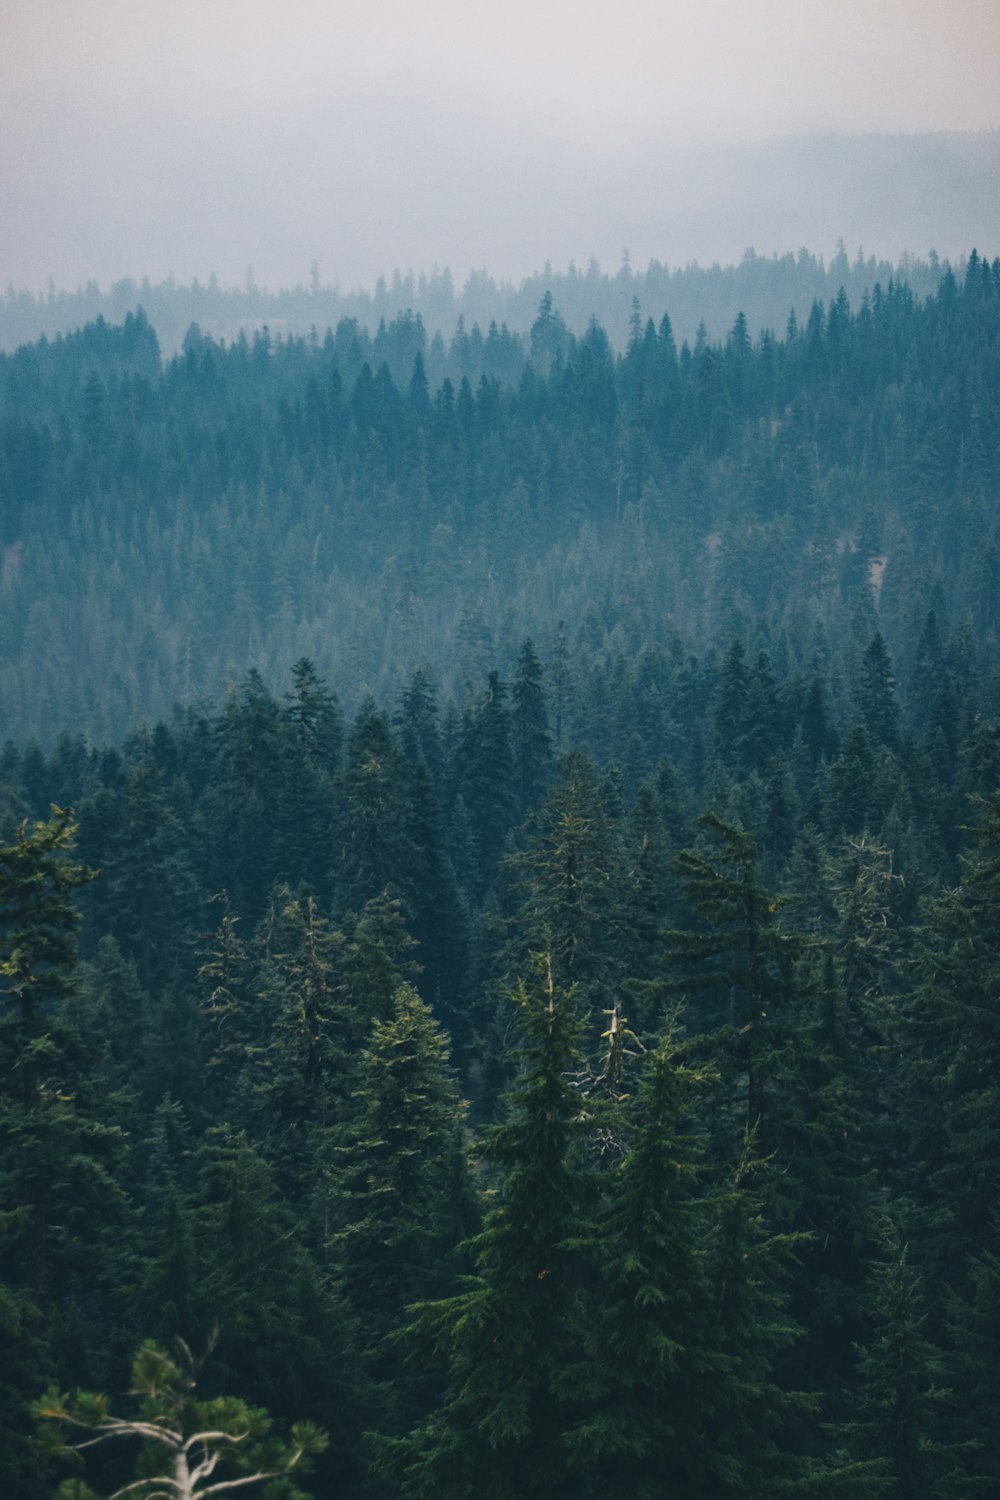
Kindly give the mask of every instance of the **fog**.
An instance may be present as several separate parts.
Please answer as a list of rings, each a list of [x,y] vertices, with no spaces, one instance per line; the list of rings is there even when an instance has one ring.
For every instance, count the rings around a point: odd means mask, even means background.
[[[1000,10],[993,0],[864,0],[711,0],[695,13],[665,1],[634,5],[619,18],[588,0],[467,4],[289,0],[284,4],[142,0],[4,0],[0,85],[0,283],[35,288],[147,275],[243,282],[248,270],[270,287],[308,280],[314,259],[325,282],[369,286],[381,272],[448,264],[459,278],[478,265],[505,277],[595,256],[613,267],[627,248],[634,261],[737,260],[743,250],[831,249],[838,238],[876,254],[997,248],[1000,232],[1000,137],[980,134],[1000,126]]]

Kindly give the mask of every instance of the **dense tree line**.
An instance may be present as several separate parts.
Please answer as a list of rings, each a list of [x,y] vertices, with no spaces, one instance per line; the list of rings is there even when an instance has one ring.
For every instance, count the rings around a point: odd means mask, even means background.
[[[265,331],[225,346],[191,328],[183,354],[163,365],[154,331],[142,313],[26,347],[0,361],[0,481],[5,605],[0,632],[0,676],[7,733],[51,738],[68,725],[118,741],[137,719],[222,693],[254,665],[273,691],[293,660],[311,658],[353,709],[369,691],[390,699],[418,666],[429,665],[450,692],[496,668],[509,675],[525,635],[552,652],[557,621],[595,664],[676,638],[683,652],[740,639],[751,654],[758,628],[805,673],[811,657],[841,646],[863,619],[861,650],[879,625],[904,681],[914,672],[921,628],[933,608],[940,638],[963,623],[974,676],[995,653],[1000,592],[995,512],[1000,274],[973,255],[960,282],[948,271],[924,301],[902,282],[874,287],[854,309],[840,293],[782,332],[754,338],[742,315],[723,342],[677,343],[667,315],[655,324],[636,307],[627,348],[617,357],[598,323],[574,336],[547,293],[528,333],[459,328],[447,348],[408,313],[372,331],[348,319],[323,340],[274,339]],[[844,683],[835,683],[835,710],[845,713]]]
[[[261,1455],[289,1495],[298,1453],[315,1452],[314,1492],[378,1500],[398,1495],[966,1497],[1000,1483],[996,1408],[1000,830],[995,517],[1000,269],[976,258],[923,301],[895,282],[852,309],[840,296],[783,337],[682,344],[639,314],[620,358],[596,324],[577,338],[545,295],[527,337],[464,334],[435,356],[412,317],[372,333],[346,323],[327,341],[215,341],[195,332],[166,366],[143,315],[22,350],[3,365],[6,595],[3,684],[9,727],[0,766],[0,1469],[14,1500],[44,1500],[65,1475],[46,1441],[54,1425],[109,1413],[159,1380],[166,1445],[219,1413],[222,1433],[293,1432]],[[108,1493],[133,1481],[137,1453],[120,1441],[99,1446],[63,1494]],[[434,375],[433,358],[469,362],[459,379]],[[182,1372],[208,1351],[192,1401]],[[377,651],[351,630],[378,624]]]
[[[825,682],[781,675],[762,651],[749,667],[737,642],[721,659],[648,662],[618,686],[609,719],[633,725],[620,761],[585,745],[585,728],[601,711],[573,653],[544,662],[526,641],[510,684],[494,673],[459,706],[419,672],[390,709],[368,700],[349,718],[309,661],[299,661],[280,701],[253,672],[214,712],[189,710],[104,752],[66,736],[51,753],[6,746],[0,910],[4,932],[0,1247],[6,1335],[3,1459],[16,1496],[46,1495],[45,1460],[27,1409],[48,1383],[121,1389],[142,1338],[214,1347],[205,1390],[331,1431],[315,1482],[343,1494],[645,1495],[964,1494],[996,1481],[996,1187],[998,724],[964,698],[955,748],[900,707],[885,646],[877,633],[860,658],[848,723],[824,713]],[[686,684],[688,755],[671,758],[666,710]],[[564,741],[553,736],[560,691]]]
[[[828,262],[804,249],[765,257],[748,248],[738,266],[667,265],[654,260],[643,270],[632,265],[626,252],[616,273],[603,270],[596,260],[561,271],[549,266],[517,283],[494,279],[486,270],[473,272],[458,286],[447,268],[417,275],[410,271],[379,278],[373,290],[347,292],[323,283],[316,263],[309,284],[270,292],[255,283],[251,273],[242,287],[221,287],[213,275],[206,283],[123,279],[103,291],[93,282],[72,292],[51,286],[45,296],[8,287],[0,302],[0,348],[8,350],[100,319],[117,324],[142,304],[169,352],[179,349],[192,322],[217,339],[232,340],[241,330],[267,326],[285,336],[304,336],[350,318],[371,329],[412,311],[433,336],[446,337],[460,317],[468,328],[505,324],[518,335],[528,333],[544,292],[552,291],[572,331],[580,335],[594,316],[606,327],[615,348],[625,347],[635,297],[658,322],[668,307],[679,337],[692,341],[703,318],[713,336],[723,337],[742,307],[754,327],[782,328],[792,307],[803,320],[814,300],[832,300],[842,285],[856,302],[878,282],[905,280],[919,297],[933,293],[946,266],[932,250],[925,259],[905,253],[897,262],[856,252],[851,260],[841,242]]]

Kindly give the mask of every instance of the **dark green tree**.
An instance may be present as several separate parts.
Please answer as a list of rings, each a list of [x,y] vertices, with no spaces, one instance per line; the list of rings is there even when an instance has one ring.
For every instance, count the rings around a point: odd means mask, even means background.
[[[704,847],[679,851],[675,861],[687,901],[704,925],[701,930],[665,932],[668,989],[706,997],[692,1002],[692,1015],[701,1029],[713,1029],[718,1056],[744,1107],[740,1130],[755,1132],[762,1145],[771,1148],[773,1111],[780,1097],[775,1058],[785,1038],[796,996],[794,963],[802,942],[780,925],[778,900],[759,884],[756,873],[757,847],[752,835],[708,812],[699,821],[704,833]]]
[[[858,1351],[859,1379],[854,1420],[844,1426],[843,1433],[854,1456],[881,1466],[884,1480],[872,1486],[870,1493],[896,1495],[912,1500],[961,1494],[960,1453],[942,1440],[948,1391],[938,1382],[944,1376],[944,1359],[928,1338],[920,1275],[910,1262],[908,1248],[891,1222],[885,1224],[882,1237],[882,1257],[873,1270],[869,1299],[869,1328],[867,1341]]]
[[[477,1271],[464,1292],[413,1309],[411,1336],[430,1349],[447,1374],[447,1390],[436,1411],[403,1438],[382,1444],[380,1468],[395,1476],[400,1495],[480,1492],[494,1500],[513,1500],[514,1495],[558,1497],[579,1495],[579,1477],[571,1472],[568,1435],[580,1412],[572,1373],[579,1364],[586,1322],[581,1300],[589,1194],[581,1147],[586,1125],[579,1094],[566,1076],[578,1063],[580,1024],[571,994],[557,987],[548,958],[538,984],[520,987],[514,997],[525,1039],[521,1072],[510,1097],[508,1118],[485,1134],[482,1153],[502,1178],[482,1232],[468,1244]]]
[[[544,673],[531,641],[527,639],[522,645],[512,691],[511,738],[518,803],[522,818],[541,802],[547,788],[552,766],[552,745],[543,683]]]
[[[705,1237],[716,1206],[700,1189],[699,1143],[691,1125],[704,1079],[684,1064],[670,1031],[650,1055],[625,1126],[626,1154],[605,1182],[605,1203],[594,1242],[601,1293],[587,1337],[588,1401],[585,1414],[570,1437],[581,1490],[596,1494],[622,1492],[637,1497],[658,1497],[666,1493],[699,1494],[708,1451],[716,1440],[708,1418],[718,1405],[718,1389],[729,1369],[714,1333]]]
[[[108,1442],[141,1442],[137,1479],[116,1489],[110,1500],[127,1493],[151,1499],[158,1494],[173,1500],[204,1500],[266,1484],[269,1500],[308,1500],[293,1479],[309,1471],[311,1455],[323,1453],[329,1441],[324,1430],[311,1422],[294,1423],[287,1443],[273,1437],[266,1412],[232,1396],[200,1400],[193,1395],[199,1370],[183,1342],[174,1358],[150,1341],[141,1346],[133,1363],[131,1394],[140,1398],[135,1416],[114,1416],[108,1396],[78,1390],[70,1398],[53,1389],[36,1404],[36,1412],[50,1445],[71,1457]],[[100,1500],[93,1490],[79,1480],[67,1480],[59,1487],[59,1500]]]

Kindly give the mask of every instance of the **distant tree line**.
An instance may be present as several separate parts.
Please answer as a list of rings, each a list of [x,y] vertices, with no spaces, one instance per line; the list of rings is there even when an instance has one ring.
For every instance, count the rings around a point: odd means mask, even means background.
[[[599,661],[675,641],[698,654],[739,637],[752,656],[755,636],[801,671],[860,632],[862,650],[879,627],[906,681],[930,610],[942,631],[965,631],[973,676],[992,673],[1000,614],[996,513],[1000,269],[973,255],[961,283],[948,271],[927,301],[902,284],[879,285],[853,310],[845,293],[756,342],[740,314],[724,341],[677,342],[667,315],[656,325],[635,307],[626,350],[617,357],[596,321],[576,337],[547,292],[528,333],[460,328],[447,348],[408,313],[372,332],[347,319],[323,340],[272,338],[267,331],[223,345],[190,328],[182,354],[163,365],[155,332],[140,312],[117,327],[101,322],[0,358],[0,452],[4,609],[0,625],[0,688],[8,732],[51,738],[70,724],[99,740],[119,739],[136,719],[221,693],[255,667],[273,688],[298,657],[310,658],[354,708],[368,691],[393,697],[417,665],[432,668],[445,689],[458,692],[492,667],[509,674],[525,635],[550,652],[561,619],[572,644]],[[831,681],[834,711],[845,715],[847,677]]]
[[[439,333],[446,342],[459,319],[468,327],[505,323],[518,334],[528,332],[544,292],[551,291],[573,331],[581,335],[593,316],[603,324],[615,349],[625,348],[634,297],[657,323],[669,309],[678,337],[693,340],[703,318],[712,337],[723,337],[742,308],[753,330],[782,330],[792,307],[803,320],[814,300],[830,301],[842,285],[855,304],[878,283],[905,281],[919,298],[932,294],[948,264],[931,251],[926,258],[905,253],[897,262],[868,255],[858,248],[851,259],[841,242],[828,262],[805,249],[765,257],[748,248],[738,266],[669,266],[653,259],[644,270],[633,266],[626,255],[616,272],[603,271],[597,261],[556,271],[551,265],[515,284],[475,270],[458,286],[447,268],[426,273],[395,271],[390,278],[379,277],[373,290],[346,291],[323,282],[316,264],[309,284],[271,292],[256,284],[250,272],[243,287],[221,287],[213,275],[205,283],[122,279],[103,291],[94,281],[73,291],[51,286],[45,296],[9,287],[0,302],[0,348],[7,350],[100,319],[117,324],[141,305],[158,331],[163,347],[171,354],[180,349],[186,329],[195,322],[216,340],[233,341],[242,328],[250,335],[266,323],[275,335],[304,338],[315,328],[320,336],[346,318],[372,328],[410,313],[419,318],[431,339]],[[953,272],[962,277],[965,262],[956,262]]]

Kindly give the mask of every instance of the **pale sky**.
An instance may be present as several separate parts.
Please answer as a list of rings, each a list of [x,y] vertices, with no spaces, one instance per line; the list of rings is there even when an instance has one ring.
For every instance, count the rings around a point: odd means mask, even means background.
[[[590,0],[422,0],[0,0],[0,284],[40,286],[133,276],[242,280],[247,264],[270,286],[306,279],[314,255],[325,280],[371,285],[379,273],[446,262],[459,274],[480,263],[501,274],[526,274],[544,261],[616,256],[628,244],[641,257],[704,259],[739,254],[741,225],[732,225],[732,252],[704,174],[688,198],[683,161],[717,162],[719,145],[814,133],[980,131],[1000,128],[1000,0],[644,0],[617,8]],[[673,227],[649,212],[658,180],[677,196]],[[758,251],[798,247],[763,242],[754,223]],[[984,206],[989,232],[999,223],[994,205]],[[854,231],[860,210],[841,210]]]

